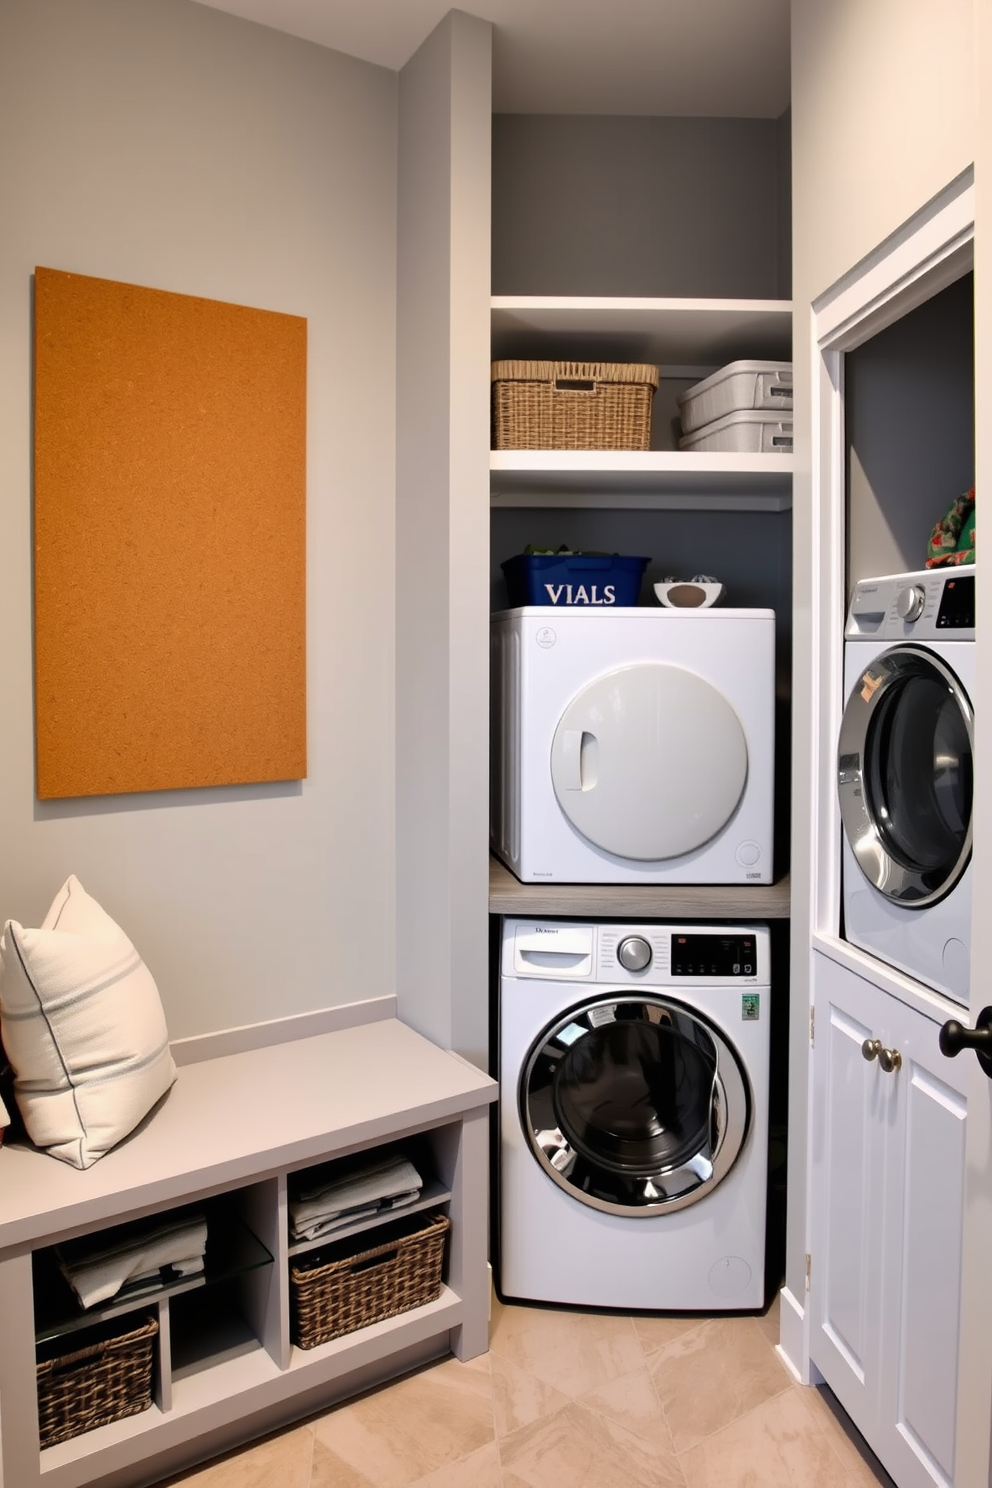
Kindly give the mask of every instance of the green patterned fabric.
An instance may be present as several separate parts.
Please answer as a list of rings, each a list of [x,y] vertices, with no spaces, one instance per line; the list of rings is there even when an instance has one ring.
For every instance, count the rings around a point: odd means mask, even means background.
[[[956,499],[943,518],[936,523],[930,535],[926,568],[975,562],[975,488],[973,487]]]

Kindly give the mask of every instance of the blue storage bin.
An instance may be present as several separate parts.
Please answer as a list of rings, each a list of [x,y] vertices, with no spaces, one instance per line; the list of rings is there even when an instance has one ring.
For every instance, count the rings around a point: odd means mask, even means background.
[[[650,559],[643,557],[571,553],[567,554],[520,554],[500,564],[506,579],[510,606],[544,605],[563,607],[632,607],[637,605],[644,572]]]

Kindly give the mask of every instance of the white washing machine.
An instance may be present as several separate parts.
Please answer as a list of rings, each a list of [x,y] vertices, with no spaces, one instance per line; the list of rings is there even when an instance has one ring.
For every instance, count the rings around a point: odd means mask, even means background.
[[[973,729],[972,695],[975,673],[975,578],[973,569],[950,568],[887,576],[858,582],[852,597],[845,634],[845,707],[838,745],[838,785],[843,827],[842,856],[843,937],[851,943],[959,1002],[968,1002],[970,967]]]
[[[766,926],[585,923],[507,919],[502,927],[500,993],[499,1287],[504,1297],[621,1309],[722,1311],[760,1309],[764,1303],[769,1071],[769,934]]]
[[[539,606],[502,611],[492,617],[492,760],[491,841],[493,849],[521,881],[591,883],[770,883],[773,877],[774,706],[774,614],[773,610],[629,608],[555,610]]]

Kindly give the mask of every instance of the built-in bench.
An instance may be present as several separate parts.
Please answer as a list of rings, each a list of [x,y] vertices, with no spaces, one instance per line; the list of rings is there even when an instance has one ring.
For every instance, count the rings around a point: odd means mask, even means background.
[[[488,1109],[497,1088],[480,1070],[381,1012],[387,1000],[370,1006],[374,1021],[183,1063],[172,1090],[134,1135],[83,1172],[16,1141],[0,1147],[0,1488],[73,1488],[93,1481],[110,1488],[147,1483],[450,1351],[465,1360],[486,1350],[488,1339],[487,1205]],[[110,1313],[152,1308],[159,1322],[152,1408],[40,1450],[35,1376],[38,1323],[32,1281],[53,1244],[117,1224],[204,1200],[218,1210],[249,1245],[244,1257],[236,1244],[216,1286],[208,1276],[174,1284],[157,1297],[110,1306]],[[290,1262],[299,1247],[289,1241],[287,1177],[335,1158],[400,1143],[417,1153],[426,1180],[419,1206],[450,1218],[444,1281],[437,1300],[311,1349],[297,1349],[290,1341]],[[383,1222],[368,1218],[352,1228],[357,1231]]]

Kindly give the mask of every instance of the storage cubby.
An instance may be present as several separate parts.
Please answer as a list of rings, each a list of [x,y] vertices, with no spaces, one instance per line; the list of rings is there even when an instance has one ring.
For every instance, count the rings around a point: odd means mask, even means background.
[[[969,272],[846,354],[844,369],[844,413],[847,460],[846,539],[847,598],[860,579],[924,568],[930,531],[957,497],[975,483],[974,333],[974,274]]]
[[[485,1350],[488,1339],[488,1277],[486,1267],[487,1109],[496,1085],[479,1071],[388,1017],[378,1022],[184,1066],[172,1091],[140,1131],[85,1172],[75,1171],[20,1141],[5,1145],[0,1157],[0,1310],[4,1319],[4,1349],[0,1353],[0,1481],[23,1488],[147,1482],[451,1349],[465,1359]],[[406,1153],[425,1181],[409,1210],[359,1218],[335,1233],[333,1242],[367,1249],[398,1214],[444,1216],[445,1270],[440,1295],[309,1350],[291,1344],[290,1266],[330,1241],[289,1243],[288,1196],[295,1183],[388,1152]],[[73,1353],[111,1332],[128,1331],[150,1315],[155,1321],[150,1406],[42,1449],[35,1376],[38,1359]],[[84,1311],[59,1269],[59,1248],[101,1247],[118,1238],[120,1224],[163,1222],[193,1214],[207,1218],[207,1242],[203,1274],[146,1281]],[[267,1117],[259,1124],[259,1092],[264,1089]]]

